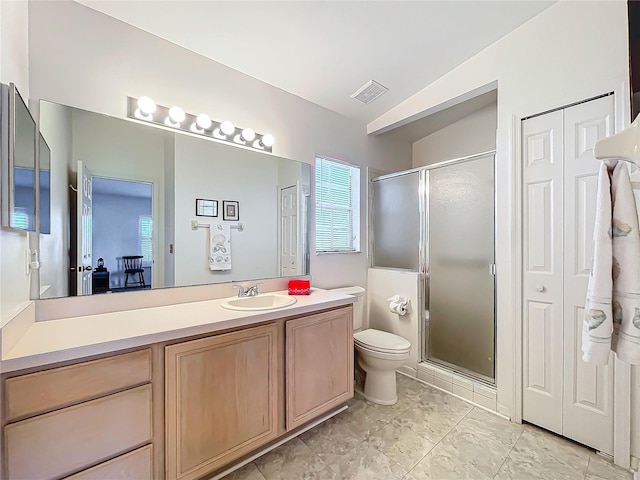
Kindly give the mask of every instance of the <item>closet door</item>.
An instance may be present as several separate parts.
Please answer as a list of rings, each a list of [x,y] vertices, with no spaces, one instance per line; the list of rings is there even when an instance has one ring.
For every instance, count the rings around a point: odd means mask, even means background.
[[[593,149],[596,141],[613,134],[614,96],[609,96],[564,109],[564,115],[564,185],[565,189],[564,278],[564,387],[562,431],[563,435],[601,451],[613,454],[613,353],[607,366],[599,367],[583,362],[581,348],[582,321],[593,250],[593,236],[596,204],[597,179],[600,162],[593,157]]]
[[[562,434],[563,342],[563,177],[563,111],[557,111],[522,121],[523,195],[523,405],[523,419],[557,433]]]

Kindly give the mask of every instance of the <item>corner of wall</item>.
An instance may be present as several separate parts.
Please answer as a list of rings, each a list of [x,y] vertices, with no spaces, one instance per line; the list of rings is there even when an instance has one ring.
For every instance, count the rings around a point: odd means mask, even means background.
[[[0,2],[0,80],[4,83],[14,82],[24,98],[28,100],[29,94],[28,43],[28,2]],[[3,228],[0,231],[0,247],[2,254],[2,262],[0,262],[0,317],[4,323],[20,311],[21,307],[29,300],[30,286],[30,278],[25,273],[25,252],[29,247],[28,234]]]

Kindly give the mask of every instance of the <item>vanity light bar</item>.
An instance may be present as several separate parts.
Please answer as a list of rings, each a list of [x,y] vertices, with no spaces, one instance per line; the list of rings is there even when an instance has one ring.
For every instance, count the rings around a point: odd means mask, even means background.
[[[259,134],[250,128],[239,128],[229,121],[217,122],[204,113],[197,115],[186,113],[182,108],[177,106],[167,107],[157,104],[149,97],[144,96],[139,98],[127,97],[128,109],[128,117],[158,125],[205,136],[237,145],[241,145],[261,151],[272,152],[274,137],[270,134]]]

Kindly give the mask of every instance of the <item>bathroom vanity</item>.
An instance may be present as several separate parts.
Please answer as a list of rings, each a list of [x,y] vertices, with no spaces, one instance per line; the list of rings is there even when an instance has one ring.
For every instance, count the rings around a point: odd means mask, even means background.
[[[315,289],[309,297],[298,297],[296,304],[276,310],[232,311],[221,308],[222,299],[31,323],[2,361],[2,459],[3,479],[70,479],[189,479],[208,478],[245,458],[334,414],[353,396],[353,347],[352,296]]]

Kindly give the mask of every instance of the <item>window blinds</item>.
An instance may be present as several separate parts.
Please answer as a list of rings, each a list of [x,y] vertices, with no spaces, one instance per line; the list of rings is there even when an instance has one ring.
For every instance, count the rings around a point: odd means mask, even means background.
[[[148,265],[152,264],[153,259],[152,254],[153,253],[152,240],[153,229],[151,216],[141,215],[139,218],[139,249],[140,253],[143,257],[143,263]]]
[[[357,168],[323,158],[317,156],[316,161],[316,251],[322,252],[355,251],[354,240],[354,172],[360,174]]]

